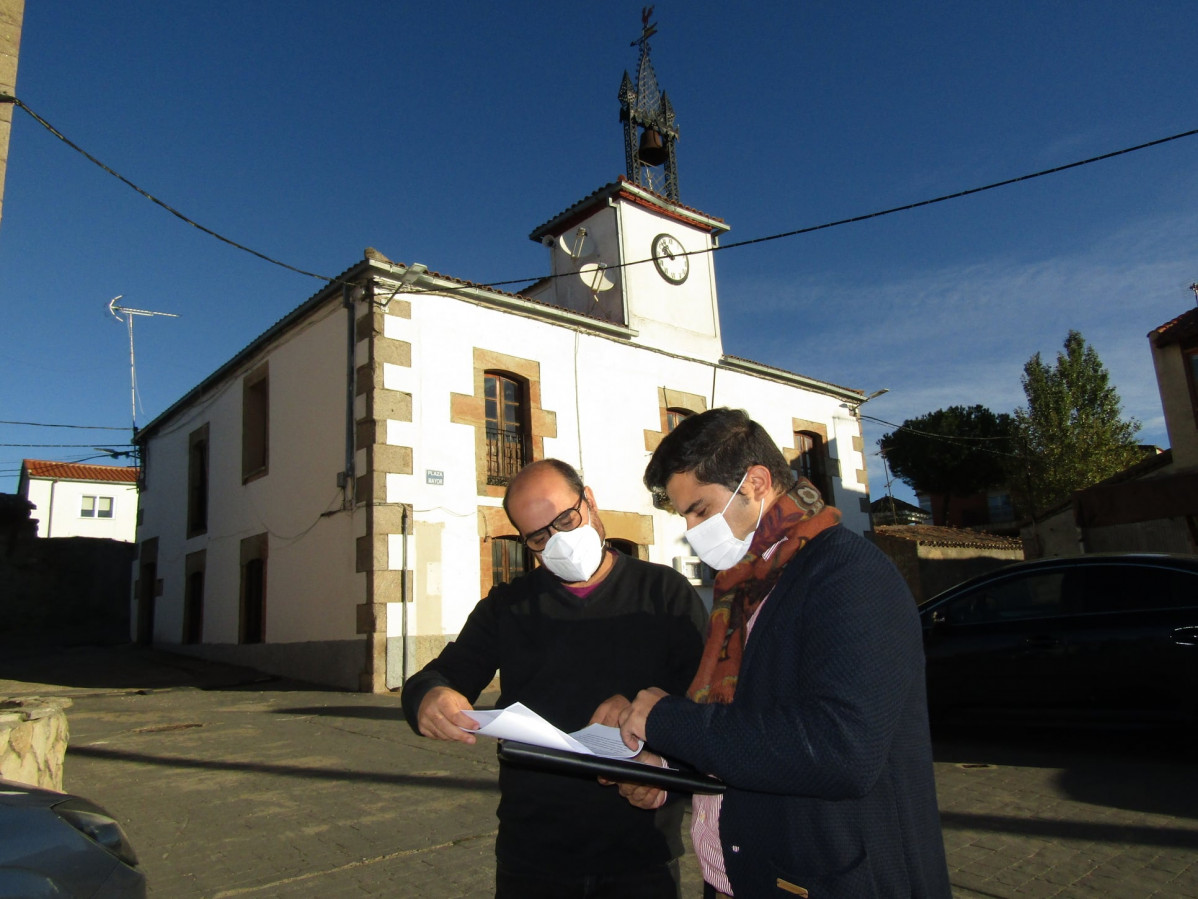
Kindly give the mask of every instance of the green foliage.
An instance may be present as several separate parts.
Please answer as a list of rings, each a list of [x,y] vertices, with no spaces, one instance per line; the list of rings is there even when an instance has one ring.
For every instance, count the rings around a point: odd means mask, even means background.
[[[1003,484],[1006,477],[1005,456],[1010,450],[1011,416],[1004,413],[997,414],[980,405],[954,406],[904,421],[899,429],[884,436],[879,442],[891,471],[919,494],[941,494],[944,498],[944,507],[937,516],[938,522],[946,519],[949,496],[965,496]]]
[[[1141,425],[1137,420],[1120,418],[1121,402],[1097,353],[1077,331],[1070,331],[1053,367],[1043,362],[1038,352],[1025,364],[1022,384],[1028,404],[1014,411],[1015,459],[1009,484],[1026,512],[1037,514],[1068,498],[1072,492],[1088,487],[1132,465],[1139,457],[1135,439]]]

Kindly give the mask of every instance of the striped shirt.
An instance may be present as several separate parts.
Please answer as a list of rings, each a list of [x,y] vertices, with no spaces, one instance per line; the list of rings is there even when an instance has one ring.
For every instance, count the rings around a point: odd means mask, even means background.
[[[691,827],[692,843],[702,871],[704,880],[721,893],[732,896],[732,889],[725,871],[723,852],[719,831],[719,821],[722,804],[722,794],[694,794],[692,801],[692,823]],[[746,644],[758,616],[770,595],[766,595],[746,624]]]

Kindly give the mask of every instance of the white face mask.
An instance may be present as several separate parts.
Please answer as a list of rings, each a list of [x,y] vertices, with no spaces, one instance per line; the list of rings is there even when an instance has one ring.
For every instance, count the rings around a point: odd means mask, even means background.
[[[685,536],[694,551],[703,562],[713,569],[719,571],[727,570],[737,564],[747,553],[756,530],[760,524],[764,509],[764,499],[762,500],[757,523],[752,531],[743,539],[736,538],[724,515],[747,477],[747,471],[722,511],[687,530]]]
[[[579,583],[587,580],[596,572],[603,558],[603,544],[598,532],[588,523],[569,531],[555,532],[550,538],[541,554],[542,563],[555,575],[567,583]]]

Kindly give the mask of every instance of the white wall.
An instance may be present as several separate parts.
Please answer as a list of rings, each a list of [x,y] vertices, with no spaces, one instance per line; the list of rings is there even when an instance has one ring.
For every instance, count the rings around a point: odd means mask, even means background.
[[[416,523],[430,527],[407,545],[409,567],[413,570],[415,602],[409,610],[408,635],[456,634],[480,597],[478,506],[501,502],[477,496],[474,427],[450,422],[450,394],[474,394],[474,348],[494,351],[540,362],[541,407],[556,416],[556,436],[544,441],[544,454],[579,466],[601,509],[652,516],[655,540],[649,551],[651,560],[670,565],[675,556],[692,554],[683,537],[683,520],[654,509],[641,479],[651,453],[645,449],[645,431],[660,431],[659,386],[707,397],[708,408],[724,405],[745,409],[784,447],[793,447],[793,417],[820,422],[828,428],[830,452],[841,461],[835,500],[843,512],[845,525],[860,533],[869,528],[868,515],[859,510],[866,487],[856,481],[856,472],[866,466],[852,441],[860,426],[840,400],[806,389],[723,369],[714,378],[712,365],[522,317],[445,296],[425,294],[412,297],[412,318],[386,317],[385,335],[412,343],[412,368],[386,366],[385,386],[413,394],[413,422],[388,424],[388,441],[413,448],[413,475],[388,474],[388,502],[412,504]],[[390,567],[400,569],[404,541],[392,540]],[[403,619],[389,616],[388,635],[400,636]],[[444,472],[443,485],[426,484],[427,470]],[[440,540],[437,550],[428,550],[427,539]],[[416,546],[425,545],[427,558],[422,560]]]
[[[135,536],[138,496],[137,486],[133,483],[29,478],[27,499],[37,507],[30,514],[38,520],[37,533],[38,537],[80,537],[105,538],[132,543]],[[83,496],[112,498],[112,518],[84,517],[81,513]]]
[[[357,639],[355,606],[364,601],[365,576],[356,573],[355,536],[364,532],[364,510],[340,512],[342,495],[336,476],[345,467],[346,311],[335,304],[318,311],[265,356],[252,360],[216,391],[154,431],[148,443],[143,522],[138,539],[159,539],[158,572],[164,588],[155,608],[155,641],[178,643],[182,635],[186,554],[205,549],[204,643],[236,643],[239,637],[241,540],[258,534],[267,533],[266,640],[271,643]],[[266,360],[269,367],[269,473],[242,484],[242,378]],[[210,490],[207,533],[186,538],[187,486],[189,434],[208,423]]]

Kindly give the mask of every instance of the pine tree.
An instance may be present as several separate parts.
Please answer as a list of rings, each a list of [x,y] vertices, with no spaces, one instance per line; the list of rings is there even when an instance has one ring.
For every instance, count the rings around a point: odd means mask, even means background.
[[[942,507],[933,511],[937,522],[946,522],[952,496],[968,496],[1003,483],[1006,475],[1004,460],[1010,449],[1011,417],[1004,413],[995,414],[982,405],[949,407],[904,421],[899,429],[884,436],[878,443],[891,470],[918,493],[940,495]]]
[[[1141,425],[1136,419],[1121,419],[1121,401],[1095,349],[1087,345],[1081,333],[1071,330],[1064,343],[1064,351],[1057,354],[1055,367],[1043,362],[1038,352],[1025,364],[1022,384],[1028,405],[1014,410],[1016,459],[1011,472],[1011,487],[1026,512],[1035,515],[1068,498],[1075,491],[1088,487],[1132,465],[1139,457],[1135,439]]]

